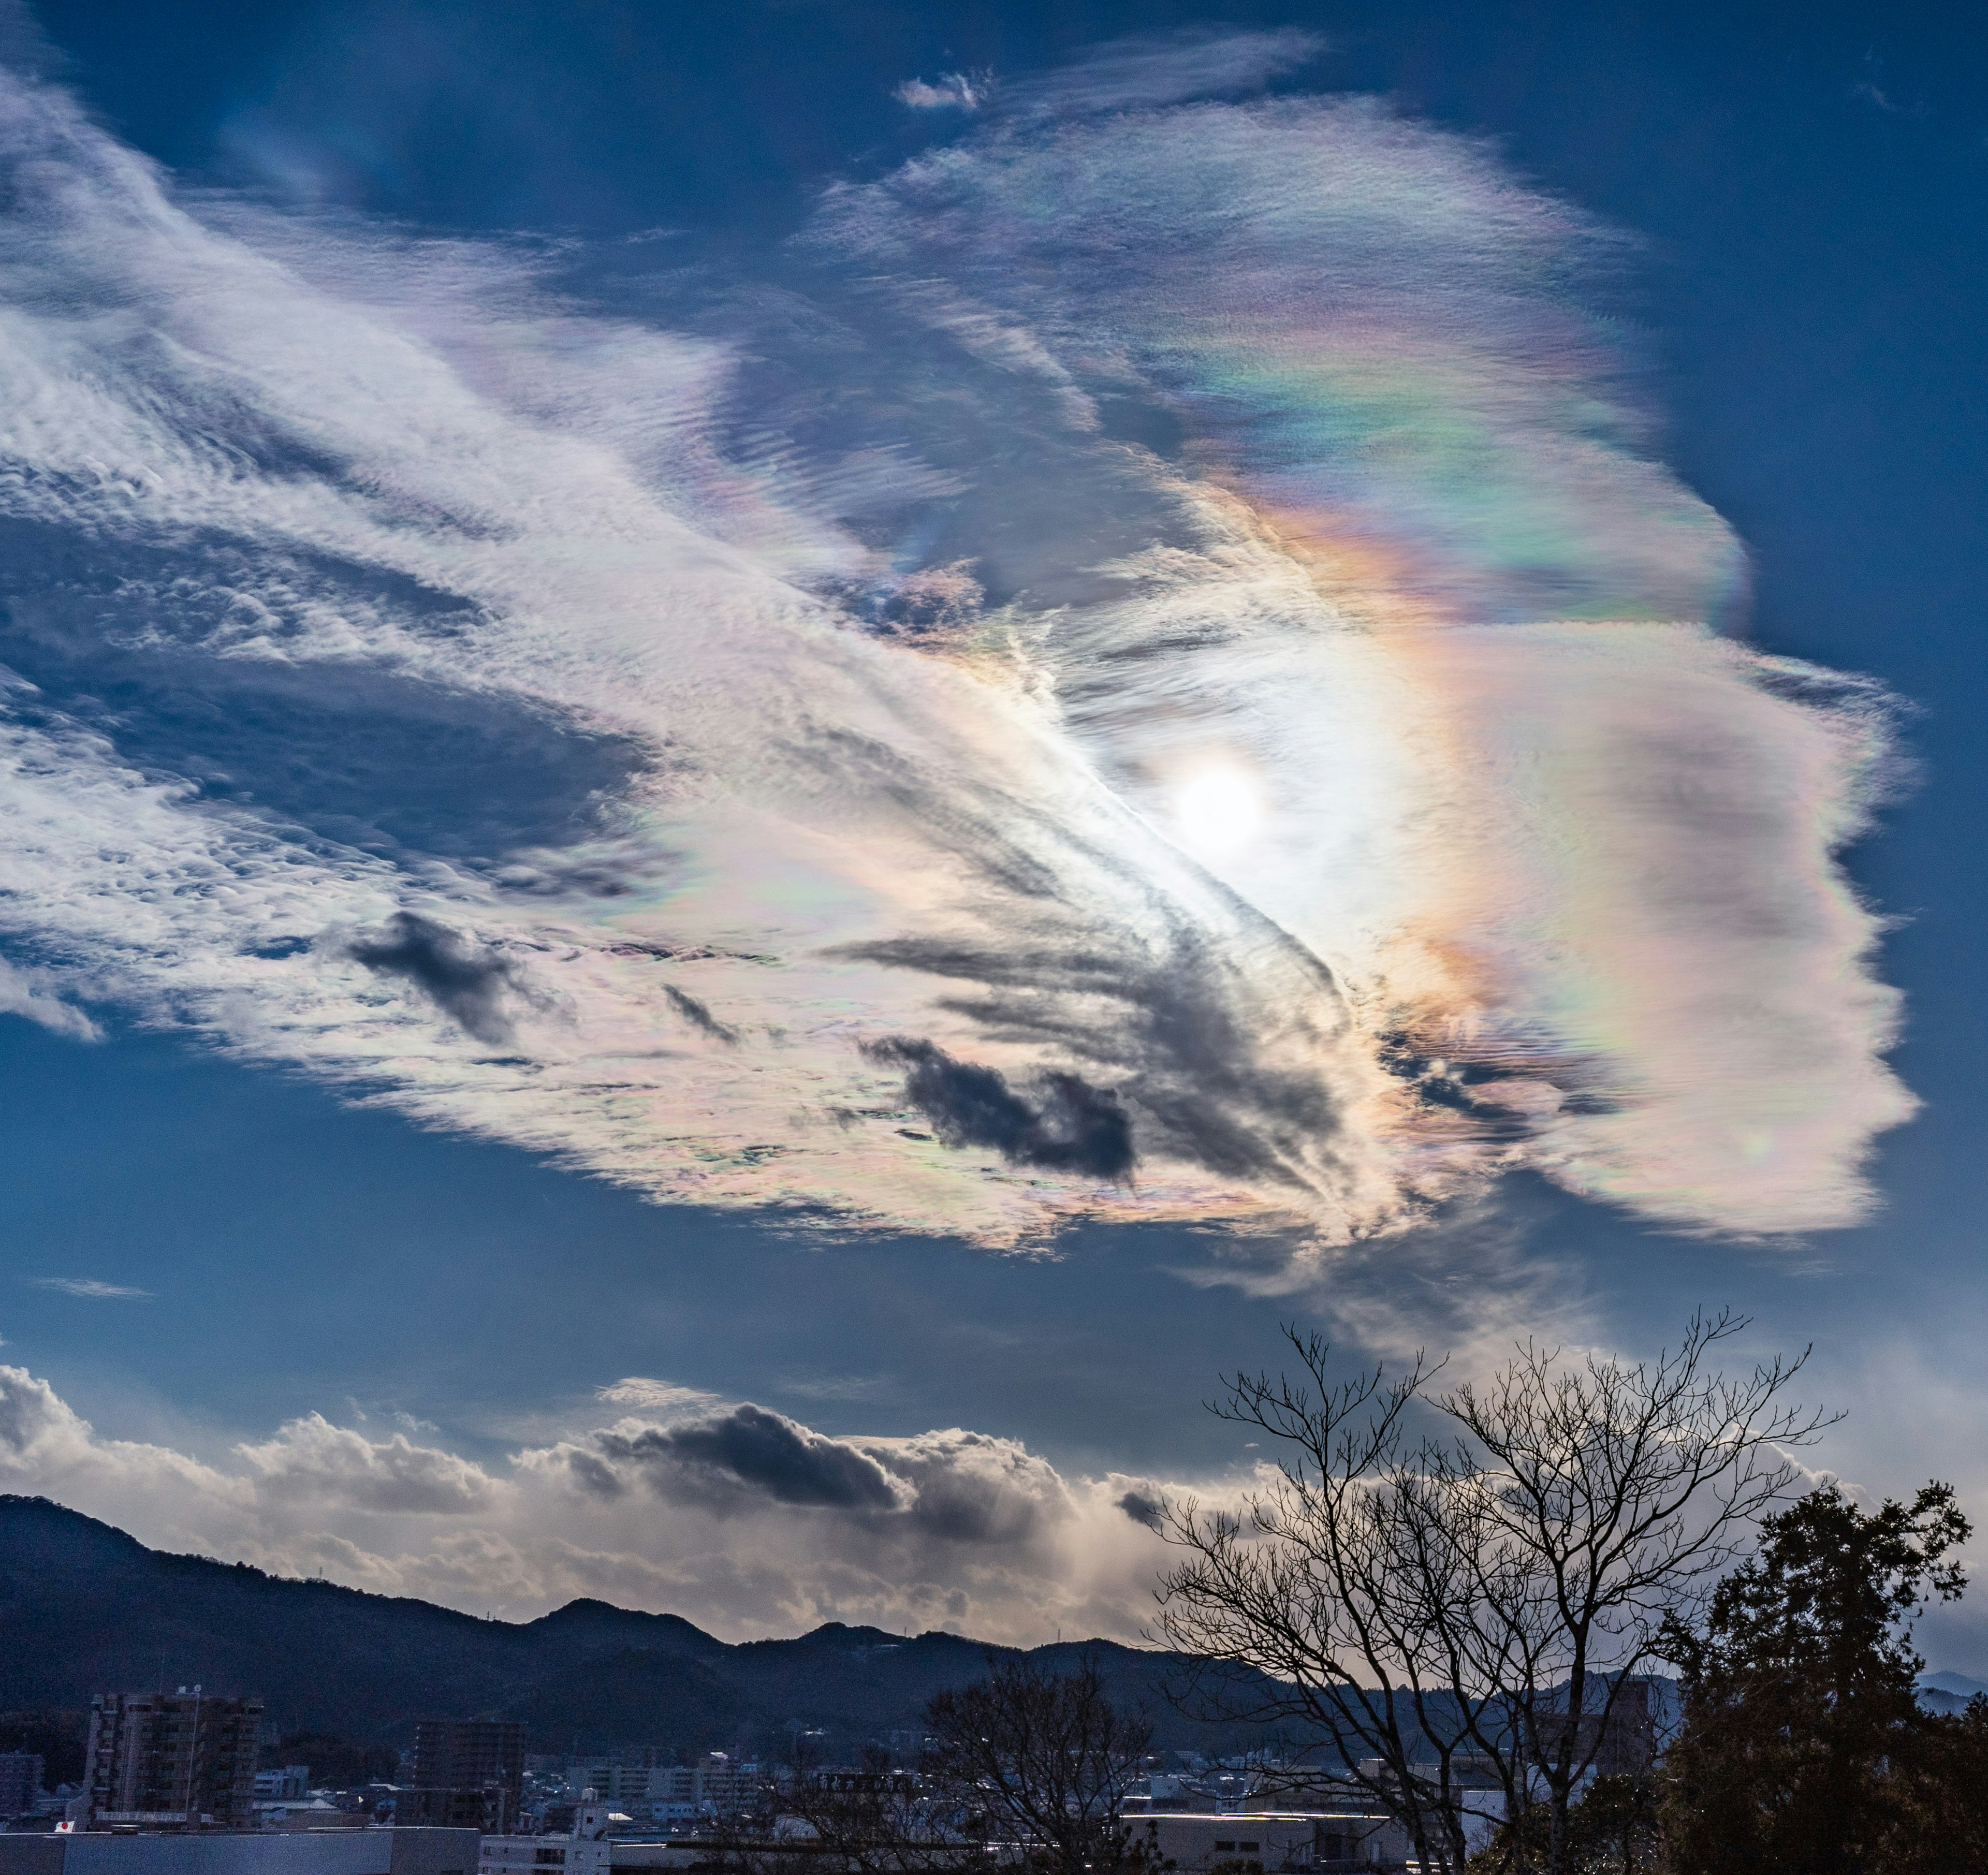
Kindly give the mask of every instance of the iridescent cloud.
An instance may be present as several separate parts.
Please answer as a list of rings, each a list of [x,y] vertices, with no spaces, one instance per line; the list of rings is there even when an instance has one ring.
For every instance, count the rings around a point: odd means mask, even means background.
[[[712,318],[593,290],[570,258],[188,202],[36,80],[0,90],[0,149],[16,204],[0,227],[0,523],[10,535],[0,909],[20,1011],[84,1033],[78,1003],[188,1026],[247,1056],[293,1062],[419,1118],[543,1150],[665,1199],[767,1207],[795,1220],[1019,1240],[1077,1216],[1185,1218],[1331,1240],[1407,1225],[1428,1204],[1521,1166],[1689,1228],[1764,1233],[1850,1221],[1868,1140],[1910,1106],[1881,1061],[1896,1012],[1868,966],[1877,926],[1837,870],[1883,760],[1883,701],[1855,682],[1759,656],[1733,639],[1744,561],[1728,529],[1662,466],[1580,284],[1614,245],[1572,211],[1514,184],[1487,152],[1356,100],[1178,103],[1197,45],[1114,49],[1060,81],[992,91],[957,142],[871,188],[832,191],[806,245]],[[1306,49],[1252,39],[1209,69],[1255,80]]]

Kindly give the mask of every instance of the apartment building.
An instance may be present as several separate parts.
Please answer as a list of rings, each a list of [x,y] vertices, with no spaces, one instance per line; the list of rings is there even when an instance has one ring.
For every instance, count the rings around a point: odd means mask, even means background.
[[[416,1724],[411,1782],[424,1789],[470,1789],[498,1784],[510,1793],[514,1806],[522,1792],[526,1728],[520,1721],[488,1719],[427,1720]]]
[[[501,1834],[515,1825],[522,1803],[526,1728],[519,1721],[487,1719],[421,1721],[416,1725],[410,1784],[397,1790],[394,1809],[396,1823],[420,1826],[476,1829],[487,1834]]]
[[[252,1823],[261,1701],[215,1697],[198,1686],[171,1693],[100,1694],[93,1698],[83,1791],[77,1822],[86,1832],[130,1825],[154,1830],[243,1828]]]
[[[1133,1840],[1157,1863],[1174,1864],[1182,1875],[1206,1875],[1219,1867],[1246,1869],[1265,1875],[1301,1870],[1311,1875],[1374,1867],[1398,1867],[1412,1852],[1405,1832],[1383,1813],[1347,1806],[1337,1813],[1299,1812],[1226,1813],[1161,1812],[1128,1819]]]

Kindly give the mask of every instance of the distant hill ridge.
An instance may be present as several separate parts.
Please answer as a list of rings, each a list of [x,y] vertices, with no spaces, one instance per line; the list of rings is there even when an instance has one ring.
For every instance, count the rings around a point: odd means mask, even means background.
[[[832,1623],[799,1638],[728,1644],[676,1615],[644,1613],[583,1599],[526,1623],[489,1620],[418,1600],[271,1575],[245,1564],[154,1551],[122,1531],[41,1497],[0,1497],[0,1709],[86,1707],[93,1692],[199,1682],[214,1692],[259,1695],[284,1731],[324,1731],[360,1742],[404,1745],[421,1717],[485,1715],[525,1720],[538,1750],[609,1750],[637,1745],[705,1749],[770,1743],[797,1725],[822,1728],[847,1745],[916,1724],[931,1694],[982,1676],[990,1650],[983,1644],[938,1631],[911,1637]],[[1146,1708],[1162,1747],[1223,1753],[1261,1740],[1252,1729],[1199,1725],[1171,1709],[1164,1690],[1184,1665],[1178,1656],[1097,1640],[1036,1648],[1030,1657],[1053,1661],[1094,1649],[1117,1696]]]

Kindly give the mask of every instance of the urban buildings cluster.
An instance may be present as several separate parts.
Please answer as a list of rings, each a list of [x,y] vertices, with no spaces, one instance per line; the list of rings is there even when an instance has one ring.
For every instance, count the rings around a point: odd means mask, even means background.
[[[261,1701],[211,1695],[196,1685],[168,1693],[103,1693],[93,1699],[81,1782],[46,1792],[42,1758],[23,1751],[0,1755],[0,1875],[593,1875],[708,1865],[747,1816],[760,1829],[795,1833],[779,1820],[781,1776],[721,1752],[678,1762],[661,1750],[560,1758],[526,1754],[526,1727],[516,1721],[475,1718],[419,1721],[397,1779],[342,1789],[314,1785],[307,1763],[258,1765],[266,1736]],[[1172,1753],[1153,1755],[1124,1801],[1129,1838],[1152,1863],[1196,1875],[1225,1866],[1320,1875],[1400,1862],[1399,1831],[1342,1781]],[[892,1733],[890,1755],[915,1759],[920,1734]]]
[[[536,1833],[570,1820],[575,1806],[597,1794],[619,1829],[634,1825],[688,1828],[727,1819],[757,1807],[765,1787],[759,1764],[713,1752],[686,1762],[667,1762],[654,1750],[627,1758],[527,1757],[526,1726],[512,1720],[465,1719],[419,1721],[397,1778],[343,1789],[314,1785],[307,1763],[257,1767],[263,1731],[260,1701],[212,1696],[198,1686],[165,1693],[99,1694],[93,1701],[84,1775],[79,1785],[46,1792],[42,1757],[22,1752],[0,1754],[0,1823],[66,1826],[62,1833],[175,1832],[395,1826],[475,1829],[479,1834]]]
[[[306,1832],[380,1826],[470,1830],[485,1836],[535,1836],[570,1829],[583,1808],[601,1836],[710,1829],[759,1808],[768,1787],[759,1764],[714,1751],[681,1762],[657,1749],[617,1757],[527,1755],[526,1726],[516,1721],[472,1718],[418,1721],[397,1779],[339,1789],[314,1784],[308,1763],[258,1765],[265,1735],[260,1701],[216,1696],[195,1685],[167,1693],[105,1693],[93,1699],[82,1780],[47,1790],[44,1758],[24,1751],[0,1753],[0,1830],[7,1834],[146,1835]]]

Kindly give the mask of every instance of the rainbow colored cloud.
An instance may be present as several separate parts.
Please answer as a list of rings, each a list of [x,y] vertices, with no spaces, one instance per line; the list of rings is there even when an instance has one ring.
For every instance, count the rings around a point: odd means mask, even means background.
[[[807,240],[723,302],[645,303],[561,252],[406,237],[174,196],[167,181],[33,79],[0,89],[0,161],[35,178],[0,229],[0,523],[15,531],[0,904],[18,1009],[78,1032],[77,1003],[185,1026],[248,1057],[293,1063],[418,1118],[548,1152],[664,1200],[760,1207],[793,1221],[1023,1241],[1076,1218],[1185,1218],[1329,1242],[1409,1225],[1445,1199],[1523,1167],[1681,1228],[1760,1235],[1854,1221],[1869,1142],[1912,1106],[1884,1063],[1898,1011],[1871,968],[1880,925],[1839,869],[1885,776],[1888,711],[1872,688],[1744,644],[1745,556],[1729,529],[1662,465],[1613,329],[1589,308],[1624,244],[1468,144],[1356,98],[1194,102],[1196,62],[1239,90],[1305,49],[1246,40],[1111,49],[1060,79],[979,91],[947,144],[874,184],[832,190]]]

